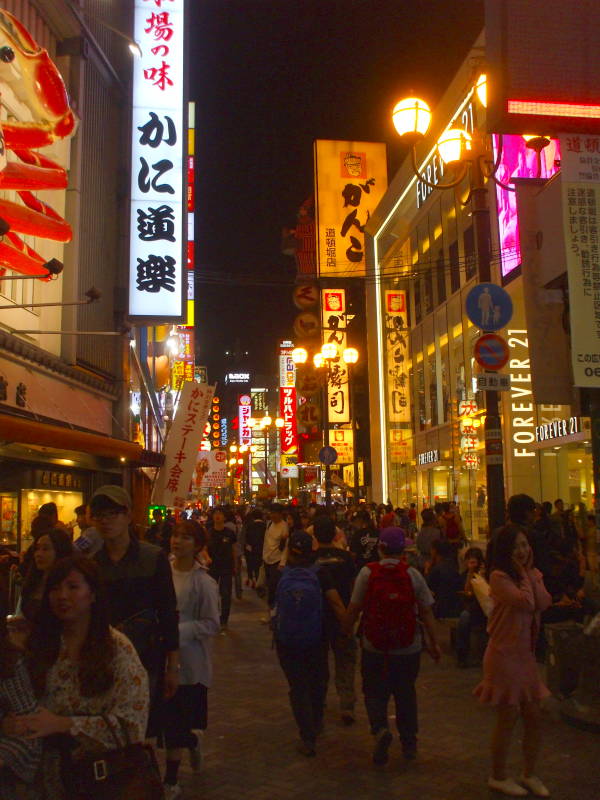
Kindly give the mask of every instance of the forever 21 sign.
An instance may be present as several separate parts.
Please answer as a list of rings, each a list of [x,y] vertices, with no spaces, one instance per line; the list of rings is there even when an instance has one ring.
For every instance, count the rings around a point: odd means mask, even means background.
[[[553,440],[573,435],[581,432],[581,426],[579,417],[573,416],[567,419],[557,419],[536,427],[535,433],[536,441],[541,442],[549,440]]]

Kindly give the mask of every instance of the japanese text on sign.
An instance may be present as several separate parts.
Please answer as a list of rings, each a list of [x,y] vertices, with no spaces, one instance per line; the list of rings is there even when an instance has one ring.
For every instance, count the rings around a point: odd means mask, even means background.
[[[133,82],[130,265],[129,315],[163,320],[183,317],[183,291],[185,280],[184,253],[186,246],[184,231],[185,201],[183,180],[186,137],[184,129],[184,58],[185,0],[135,0],[134,38],[141,46],[143,56],[135,61]]]

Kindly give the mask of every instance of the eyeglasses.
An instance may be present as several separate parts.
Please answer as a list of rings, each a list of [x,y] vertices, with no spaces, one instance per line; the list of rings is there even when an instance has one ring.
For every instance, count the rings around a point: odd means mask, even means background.
[[[127,512],[127,508],[119,508],[121,509],[106,510],[92,513],[92,519],[99,520],[99,521],[116,519],[118,516]]]

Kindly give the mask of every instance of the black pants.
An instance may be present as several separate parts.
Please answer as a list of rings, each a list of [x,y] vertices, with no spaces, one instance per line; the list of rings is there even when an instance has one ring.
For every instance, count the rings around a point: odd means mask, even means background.
[[[390,696],[394,696],[397,728],[403,744],[415,744],[418,728],[415,682],[418,675],[420,662],[420,652],[409,655],[386,655],[363,650],[361,666],[364,698],[372,733],[376,734],[383,728],[388,728],[388,716],[387,712]]]
[[[257,580],[258,578],[260,566],[262,562],[261,556],[249,551],[245,551],[245,555],[247,570],[247,576],[248,580]]]
[[[328,666],[327,661],[328,645],[325,641],[310,649],[301,650],[293,649],[277,643],[277,652],[280,663],[289,685],[289,695],[291,707],[302,739],[309,743],[314,743],[322,724],[328,677]]]
[[[269,608],[273,608],[275,604],[275,599],[276,591],[280,576],[279,563],[273,564],[264,563],[267,586],[267,600]]]
[[[233,572],[225,572],[217,574],[210,573],[217,582],[218,584],[221,606],[220,621],[222,625],[226,625],[230,615],[232,594]]]

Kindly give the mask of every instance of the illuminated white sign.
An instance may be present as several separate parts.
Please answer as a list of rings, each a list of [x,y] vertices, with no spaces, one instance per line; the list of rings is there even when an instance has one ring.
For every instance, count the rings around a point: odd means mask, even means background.
[[[184,126],[184,56],[185,0],[170,0],[166,9],[162,0],[135,0],[134,37],[141,47],[143,55],[134,61],[133,80],[132,149],[130,238],[129,316],[164,321],[185,320],[184,291],[187,295],[185,210],[186,200],[185,182],[186,130]]]
[[[239,372],[237,373],[228,373],[226,377],[226,383],[250,383],[250,373],[244,372]]]

